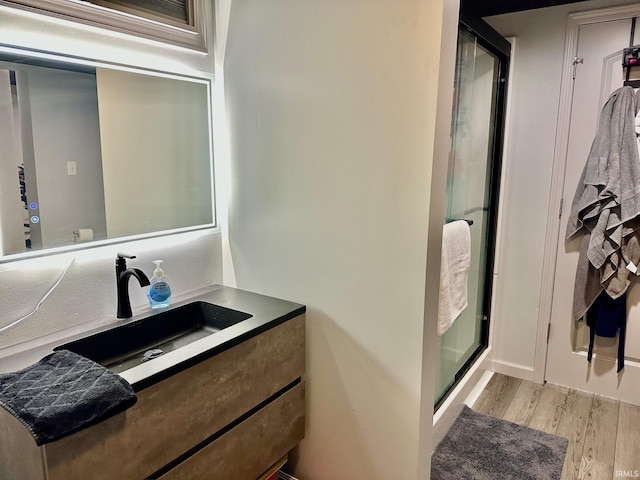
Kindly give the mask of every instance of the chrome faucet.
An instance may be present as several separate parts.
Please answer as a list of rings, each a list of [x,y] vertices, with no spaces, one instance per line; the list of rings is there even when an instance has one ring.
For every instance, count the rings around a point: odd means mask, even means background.
[[[132,317],[132,312],[130,302],[128,286],[130,276],[133,276],[137,279],[141,287],[147,286],[151,283],[145,273],[137,268],[127,268],[126,259],[133,259],[137,257],[121,253],[117,253],[116,262],[117,302],[117,318],[128,318]]]

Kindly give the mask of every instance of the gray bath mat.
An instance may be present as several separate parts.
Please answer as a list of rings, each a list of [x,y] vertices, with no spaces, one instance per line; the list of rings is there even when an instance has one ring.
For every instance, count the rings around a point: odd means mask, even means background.
[[[431,480],[461,479],[476,480],[551,480],[560,479],[568,443],[567,439],[478,413],[465,406],[463,410],[443,440],[436,449],[432,457]]]

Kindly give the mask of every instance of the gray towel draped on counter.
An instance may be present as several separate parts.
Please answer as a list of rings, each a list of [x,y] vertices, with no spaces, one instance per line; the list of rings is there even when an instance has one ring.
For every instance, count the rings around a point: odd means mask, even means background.
[[[66,350],[61,350],[46,356],[38,362],[19,371],[0,375],[0,405],[17,418],[31,433],[38,445],[54,441],[97,423],[127,409],[138,401],[130,383],[93,361]]]
[[[640,161],[635,132],[634,90],[630,87],[622,87],[612,93],[602,110],[596,135],[594,139],[574,197],[566,233],[567,240],[580,232],[585,234],[581,247],[574,294],[573,311],[575,318],[581,318],[604,289],[613,300],[625,293],[630,283],[629,272],[636,273],[635,267],[640,263],[640,197]]]

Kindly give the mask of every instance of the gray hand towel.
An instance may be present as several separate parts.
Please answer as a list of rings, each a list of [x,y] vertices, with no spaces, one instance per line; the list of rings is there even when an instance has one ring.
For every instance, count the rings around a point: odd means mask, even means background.
[[[54,441],[97,423],[122,411],[135,404],[137,398],[130,384],[121,377],[93,361],[66,350],[61,350],[47,356],[35,364],[16,372],[0,375],[0,405],[16,417],[30,431],[38,445]]]

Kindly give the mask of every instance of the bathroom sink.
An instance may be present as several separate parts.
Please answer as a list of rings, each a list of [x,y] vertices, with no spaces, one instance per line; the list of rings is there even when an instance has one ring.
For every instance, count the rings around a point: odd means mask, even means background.
[[[53,350],[69,350],[92,360],[116,372],[121,372],[157,357],[187,345],[252,317],[250,314],[202,301],[197,301],[162,312],[140,320],[71,342],[58,346]]]

